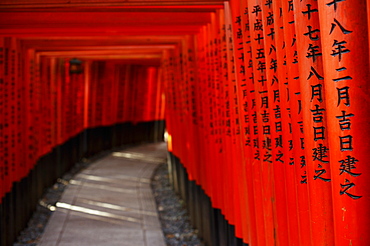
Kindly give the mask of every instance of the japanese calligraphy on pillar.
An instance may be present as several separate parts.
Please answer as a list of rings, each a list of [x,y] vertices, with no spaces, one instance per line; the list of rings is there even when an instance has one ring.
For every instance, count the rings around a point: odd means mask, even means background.
[[[314,245],[325,244],[329,245],[333,244],[333,233],[327,233],[333,230],[332,217],[331,183],[329,147],[327,128],[327,123],[326,102],[324,90],[324,76],[322,62],[322,54],[320,29],[317,2],[312,0],[305,0],[301,1],[295,1],[295,19],[297,23],[297,42],[298,50],[303,51],[299,53],[300,83],[302,94],[302,107],[304,121],[305,145],[306,145],[308,181],[310,197],[311,220],[315,224],[311,226],[312,232],[312,237],[303,232],[305,236],[311,240]]]
[[[264,196],[273,197],[272,186],[266,185],[266,178],[271,178],[272,172],[272,165],[273,159],[271,145],[271,135],[272,127],[269,112],[272,104],[272,100],[269,96],[267,84],[272,82],[267,80],[266,72],[268,64],[265,62],[271,62],[266,59],[267,48],[265,45],[265,37],[264,29],[271,28],[264,25],[264,14],[262,10],[263,1],[248,1],[248,11],[250,28],[251,49],[253,72],[255,103],[254,107],[256,107],[251,119],[255,125],[253,127],[254,134],[260,137],[257,139],[253,139],[253,144],[254,148],[259,150],[254,158],[261,161],[261,166],[259,170],[255,170],[257,176],[259,171],[261,172],[261,181],[264,185],[261,187],[261,191]],[[273,208],[271,202],[266,202],[265,199],[262,203],[264,220],[264,239],[266,244],[271,245],[275,244],[274,231],[274,224],[272,219],[273,213]],[[257,216],[257,223],[260,223]]]
[[[266,140],[271,138],[271,127],[270,122],[269,115],[264,112],[269,112],[270,106],[270,98],[268,97],[267,84],[268,83],[266,75],[266,61],[264,41],[263,23],[262,2],[260,1],[250,2],[248,6],[249,10],[249,18],[251,25],[250,33],[251,37],[251,44],[253,64],[253,69],[254,85],[256,100],[256,114],[252,115],[252,121],[258,124],[254,126],[253,131],[260,136],[260,139],[253,140],[255,146],[259,148],[260,151],[256,153],[255,159],[261,160],[268,163],[272,162],[271,148],[270,150]]]
[[[258,129],[256,117],[257,113],[256,100],[254,87],[255,79],[253,67],[253,62],[254,58],[252,54],[251,37],[251,32],[250,34],[251,26],[251,22],[249,16],[249,11],[248,6],[246,6],[243,15],[242,19],[244,24],[242,27],[243,33],[243,45],[245,65],[246,83],[241,83],[241,89],[243,93],[243,97],[242,97],[245,102],[243,105],[243,112],[247,113],[244,117],[244,123],[250,124],[244,128],[244,132],[247,136],[245,140],[245,146],[252,147],[252,156],[254,160],[260,160],[260,157]]]
[[[272,148],[272,154],[271,159],[274,163],[278,163],[282,164],[284,162],[283,158],[282,135],[283,129],[280,108],[280,96],[278,72],[279,66],[276,53],[275,18],[273,8],[273,1],[267,1],[262,5],[264,32],[264,36],[266,63],[266,72],[268,95],[270,102],[270,109],[262,111],[262,121],[267,123],[270,122],[271,128],[271,137],[266,138],[264,146],[266,146],[270,151]]]
[[[287,196],[288,221],[289,233],[289,244],[294,245],[300,245],[300,240],[299,236],[300,225],[299,221],[298,204],[299,195],[297,191],[298,188],[296,184],[301,181],[305,182],[305,177],[297,176],[296,171],[296,166],[300,166],[304,165],[304,158],[301,158],[303,150],[302,149],[302,144],[300,141],[302,133],[300,118],[300,94],[299,85],[298,62],[298,53],[296,43],[295,25],[294,16],[294,8],[293,1],[288,0],[286,1],[281,1],[281,12],[279,13],[282,17],[283,20],[282,25],[277,27],[283,30],[283,36],[284,40],[283,47],[285,51],[285,58],[286,76],[285,81],[280,82],[285,85],[285,92],[281,91],[282,96],[287,100],[280,105],[285,106],[284,110],[286,119],[285,118],[284,131],[288,133],[283,136],[284,142],[285,156],[286,163],[285,168]]]
[[[327,104],[328,132],[330,152],[330,158],[333,198],[335,245],[361,244],[366,245],[370,243],[370,237],[367,232],[370,221],[370,187],[368,183],[370,168],[367,163],[370,146],[367,138],[370,128],[368,117],[369,107],[367,100],[369,93],[369,50],[368,27],[364,24],[368,22],[366,1],[332,0],[319,0],[318,5],[320,28],[325,79],[325,93]]]
[[[249,232],[248,243],[253,244],[257,242],[256,215],[256,211],[262,209],[258,204],[258,200],[253,197],[258,195],[259,186],[255,184],[257,173],[253,172],[253,168],[252,164],[254,160],[253,157],[258,149],[254,147],[253,143],[256,138],[258,142],[258,135],[252,130],[256,124],[252,119],[256,113],[253,74],[253,65],[251,43],[250,28],[247,1],[240,1],[239,13],[235,15],[236,34],[236,47],[238,54],[237,65],[238,63],[240,79],[238,81],[240,117],[241,126],[241,132],[243,136],[243,140],[247,190],[248,214],[247,229]]]

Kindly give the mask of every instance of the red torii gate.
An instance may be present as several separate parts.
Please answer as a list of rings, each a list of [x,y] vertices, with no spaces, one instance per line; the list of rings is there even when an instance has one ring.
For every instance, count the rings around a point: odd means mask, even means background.
[[[120,122],[136,122],[165,120],[169,138],[169,150],[186,169],[189,179],[201,187],[211,200],[213,208],[220,210],[229,224],[235,227],[235,237],[250,245],[369,245],[370,203],[369,168],[366,162],[370,148],[367,138],[370,128],[367,115],[369,110],[369,43],[367,10],[370,4],[364,1],[281,1],[275,0],[221,1],[126,1],[122,3],[87,1],[5,1],[0,4],[0,43],[3,61],[0,65],[1,91],[0,115],[4,115],[1,120],[1,196],[11,192],[12,185],[26,177],[40,158],[56,147],[89,128],[113,125]],[[85,72],[81,74],[69,74],[69,62],[72,57],[85,62]],[[119,100],[118,88],[128,101]],[[25,155],[16,155],[20,149],[26,149]],[[162,92],[166,95],[165,116]]]

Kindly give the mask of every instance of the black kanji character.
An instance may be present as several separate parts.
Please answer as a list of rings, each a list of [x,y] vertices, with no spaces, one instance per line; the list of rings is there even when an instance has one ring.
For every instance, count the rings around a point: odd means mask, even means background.
[[[311,13],[318,12],[318,10],[316,9],[311,9],[311,6],[313,5],[310,4],[305,5],[307,6],[307,11],[303,11],[301,12],[305,15],[307,15],[308,19],[309,21],[311,17]]]
[[[326,5],[330,7],[332,5],[334,5],[334,9],[336,12],[337,8],[337,3],[344,1],[346,0],[333,0],[333,1],[326,4]]]
[[[257,70],[261,72],[262,73],[266,70],[266,66],[265,62],[261,61],[258,61],[258,65]]]
[[[316,96],[319,102],[320,102],[324,101],[322,99],[322,85],[320,84],[316,84],[318,85],[311,85],[311,103],[312,101]]]
[[[317,104],[313,106],[315,106],[315,109],[313,109],[309,110],[313,113],[313,120],[315,123],[319,123],[323,122],[323,113],[325,110],[326,109],[319,107],[321,106]]]
[[[257,55],[256,59],[261,59],[265,58],[265,55],[264,50],[262,47],[261,49],[257,49]]]
[[[262,20],[258,19],[256,19],[254,25],[254,30],[256,31],[260,30],[258,31],[263,31],[263,27]]]
[[[292,62],[293,64],[297,64],[298,62],[298,53],[295,49],[293,56],[293,58],[294,58]],[[295,77],[295,79],[298,79],[300,77]]]
[[[274,23],[274,19],[273,12],[268,12],[268,16],[266,17],[267,19],[267,25],[273,25]]]
[[[276,102],[276,101],[280,102],[280,97],[279,90],[273,90],[274,98],[274,102]]]
[[[352,77],[350,76],[342,76],[344,77],[340,77],[333,79],[334,82],[338,82],[346,80],[352,80]],[[335,70],[339,72],[346,70],[348,69],[345,67],[341,67],[337,69]]]
[[[267,108],[268,108],[269,104],[268,106],[268,96],[264,96],[266,97],[261,97],[261,108],[264,108],[262,107]]]
[[[336,23],[332,23],[332,26],[329,34],[331,34],[334,30],[337,25],[338,25],[343,34],[348,34],[352,33],[352,31],[345,29],[334,17],[334,22]]]
[[[254,154],[254,159],[259,160],[260,160],[260,154],[258,148]]]
[[[237,35],[237,39],[242,39],[242,37],[243,37],[241,28],[238,28]]]
[[[315,41],[319,40],[319,36],[317,35],[314,36],[313,34],[317,32],[321,32],[319,31],[321,30],[317,29],[312,30],[312,26],[308,25],[307,28],[308,28],[308,32],[304,33],[304,35],[309,37],[310,40]]]
[[[270,160],[272,156],[270,153],[268,153],[263,156],[266,157],[262,160],[265,162],[272,163],[272,161]]]
[[[336,88],[338,92],[338,102],[337,106],[339,106],[341,101],[344,100],[344,105],[348,106],[346,107],[350,106],[350,105],[349,88],[351,87],[346,86],[341,88]]]
[[[268,111],[264,110],[262,114],[261,112],[262,120],[264,123],[270,122],[269,121],[269,115]]]
[[[351,113],[350,114],[346,114],[346,111],[342,110],[342,115],[338,116],[336,116],[337,119],[341,119],[339,121],[339,123],[341,130],[350,130],[351,128],[351,123],[349,117],[353,117],[355,115]]]
[[[275,122],[275,132],[281,132],[282,130],[282,122]]]
[[[275,105],[277,106],[273,109],[275,112],[275,118],[277,119],[281,118],[281,107],[280,109],[279,105]]]
[[[268,37],[271,37],[272,40],[274,40],[274,37],[275,33],[274,28],[270,28],[270,33],[267,34]]]
[[[279,149],[278,152],[277,152],[275,161],[280,161],[278,162],[284,163],[283,159],[282,161],[283,154]]]
[[[302,184],[307,184],[307,175],[301,175],[301,179],[302,178],[300,182]]]
[[[259,83],[262,83],[262,86],[264,86],[266,81],[267,81],[266,77],[265,79],[264,76],[261,76],[261,79],[258,80]]]
[[[272,0],[266,0],[265,6],[268,6],[268,8],[271,8],[272,2]]]
[[[277,83],[279,83],[279,82],[278,78],[274,75],[272,79],[272,81],[271,85],[274,85],[275,81]]]
[[[236,20],[235,23],[239,25],[241,25],[241,16],[236,16]]]
[[[333,49],[335,50],[332,50],[331,56],[336,57],[334,56],[338,56],[340,63],[342,56],[342,54],[348,53],[351,51],[343,45],[348,43],[345,41],[338,42],[337,40],[334,40],[334,44],[331,46],[336,48]]]
[[[254,13],[257,17],[260,11],[261,13],[262,11],[262,10],[260,6],[259,5],[255,5],[254,7],[253,5],[252,15]]]
[[[288,140],[289,144],[289,151],[293,150],[293,140]]]
[[[274,50],[276,53],[276,48],[272,43],[269,51],[269,55],[271,55],[271,54]]]
[[[256,42],[257,40],[259,45],[261,42],[262,39],[263,41],[264,37],[262,36],[261,35],[259,32],[257,35],[257,38],[255,38]]]
[[[325,128],[324,126],[320,126],[318,127],[313,127],[314,131],[314,141],[320,140],[324,140],[325,138]]]
[[[324,169],[316,169],[315,172],[317,175],[314,175],[314,180],[318,179],[322,180],[326,182],[330,182],[331,180],[332,179],[325,178],[320,176],[326,173],[326,170]]]
[[[263,126],[263,133],[264,135],[268,135],[271,134],[270,131],[270,125],[267,125]]]
[[[362,197],[363,196],[360,196],[354,195],[348,192],[348,190],[355,186],[355,184],[347,179],[345,180],[345,184],[340,184],[340,185],[343,190],[340,191],[340,195],[346,194],[347,195],[351,198],[354,199],[358,199]]]
[[[253,139],[253,147],[255,148],[259,148],[259,143],[258,139]]]
[[[328,158],[327,152],[330,150],[325,146],[322,145],[322,144],[318,144],[320,145],[316,148],[312,148],[313,152],[312,158],[313,156],[313,161],[317,160],[323,163],[329,163],[329,161],[325,160],[324,160],[327,156]]]
[[[307,50],[308,51],[306,57],[308,58],[312,58],[314,63],[316,61],[316,57],[318,56],[322,56],[322,53],[320,52],[320,48],[319,46],[315,46],[311,44],[309,44],[309,46]]]
[[[239,73],[245,75],[245,66],[244,65],[240,65],[240,68]]]
[[[289,0],[291,1],[288,1],[288,12],[293,11],[294,11],[294,9],[293,0]]]
[[[270,65],[270,69],[273,69],[274,71],[275,73],[277,69],[277,60],[272,58],[271,57]]]
[[[353,149],[352,143],[353,137],[350,135],[346,135],[348,136],[339,136],[340,142],[340,147],[341,151],[352,151]]]
[[[275,138],[275,148],[280,147],[281,147],[282,149],[283,145],[282,135],[279,135],[279,136]]]
[[[359,161],[355,158],[349,155],[345,158],[347,159],[340,160],[339,163],[341,163],[340,168],[339,170],[341,171],[340,174],[341,176],[344,172],[354,177],[360,176],[362,174],[360,173],[355,173],[350,170],[355,169],[356,169],[355,163]]]
[[[263,147],[261,148],[271,150],[271,140],[268,136],[265,141],[264,139],[262,142],[263,143]]]

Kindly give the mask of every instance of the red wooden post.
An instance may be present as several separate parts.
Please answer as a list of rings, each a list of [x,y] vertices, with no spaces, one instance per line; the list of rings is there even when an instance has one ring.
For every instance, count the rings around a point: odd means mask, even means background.
[[[240,182],[241,178],[241,161],[242,155],[241,150],[241,136],[240,131],[239,112],[238,91],[237,82],[239,69],[235,66],[237,57],[235,46],[235,41],[233,31],[233,22],[229,3],[225,2],[225,19],[227,48],[228,70],[228,86],[230,114],[231,136],[231,150],[230,166],[232,173],[232,178],[233,204],[233,211],[235,215],[235,236],[238,238],[242,238],[242,227],[241,204],[241,194],[242,187]]]
[[[330,148],[328,144],[327,128],[326,123],[327,119],[325,109],[324,83],[322,63],[319,24],[317,5],[317,1],[304,0],[306,1],[295,1],[295,17],[297,28],[297,36],[296,38],[299,51],[304,51],[299,53],[300,82],[302,93],[302,102],[304,122],[306,161],[308,175],[307,176],[309,192],[310,213],[312,233],[312,237],[309,232],[309,228],[302,228],[301,233],[302,244],[311,238],[314,245],[326,244],[324,245],[333,245],[332,205],[330,176],[329,155]]]
[[[285,187],[285,175],[284,158],[282,158],[283,148],[279,143],[282,139],[284,130],[281,115],[278,111],[281,110],[281,93],[279,83],[283,83],[283,81],[279,79],[279,71],[285,71],[282,69],[283,63],[279,63],[277,56],[278,54],[278,50],[282,47],[277,47],[276,31],[277,33],[275,22],[279,18],[274,11],[273,1],[268,1],[262,5],[264,40],[266,63],[266,70],[267,86],[270,108],[265,113],[269,114],[269,117],[265,117],[265,121],[269,119],[271,126],[271,137],[267,143],[272,151],[272,155],[271,159],[273,163],[270,176],[273,177],[269,181],[274,199],[271,199],[273,214],[275,235],[276,233],[275,242],[276,245],[288,245],[288,238]]]
[[[244,51],[244,43],[247,38],[243,36],[250,34],[245,29],[245,18],[241,8],[241,2],[237,0],[230,2],[232,12],[232,16],[234,47],[234,62],[237,84],[236,88],[238,93],[238,122],[240,126],[239,142],[240,146],[240,160],[238,161],[239,165],[236,171],[239,173],[239,180],[241,207],[241,211],[243,235],[243,242],[250,243],[252,237],[255,238],[255,230],[254,203],[252,198],[253,194],[253,187],[250,160],[251,146],[246,143],[246,141],[250,141],[250,131],[248,105],[247,94],[247,88],[251,87],[253,82],[249,78],[247,82],[247,75],[252,74],[252,68],[246,68],[246,53],[249,61],[252,56]],[[243,7],[245,8],[245,3]]]
[[[268,112],[271,105],[268,95],[266,69],[266,49],[264,41],[265,38],[263,30],[264,29],[263,22],[262,4],[266,4],[261,0],[248,1],[248,11],[250,27],[251,49],[253,68],[255,103],[256,111],[252,116],[252,121],[257,124],[252,128],[258,139],[253,139],[253,143],[258,149],[254,154],[255,163],[253,164],[254,168],[253,173],[256,179],[256,187],[261,187],[260,192],[255,192],[255,198],[261,195],[262,210],[258,211],[256,205],[257,230],[261,227],[261,231],[257,231],[259,242],[258,245],[275,245],[273,214],[273,209],[271,199],[274,199],[271,187],[271,180],[273,180],[272,157],[271,149],[268,148],[268,141],[271,140],[271,123],[269,117],[266,117],[266,112]]]
[[[6,185],[6,179],[5,150],[6,146],[5,145],[4,127],[5,121],[5,117],[0,117],[0,124],[1,128],[0,133],[0,159],[2,160],[0,163],[0,203],[1,203],[6,191],[5,187]],[[4,51],[5,47],[4,42],[4,38],[0,36],[0,94],[0,115],[4,115],[5,116],[5,91],[4,70]]]
[[[370,151],[370,144],[368,140],[370,125],[368,118],[369,106],[368,100],[369,94],[369,45],[367,21],[367,9],[366,2],[357,0],[351,1],[327,1],[319,0],[318,4],[324,73],[326,105],[330,154],[331,179],[332,179],[335,245],[370,245],[369,227],[370,221],[370,196],[369,175],[370,167],[367,162]]]

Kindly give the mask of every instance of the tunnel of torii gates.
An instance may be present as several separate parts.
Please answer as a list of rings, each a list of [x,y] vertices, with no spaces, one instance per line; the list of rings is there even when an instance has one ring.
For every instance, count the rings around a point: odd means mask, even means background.
[[[118,146],[146,141],[161,141],[165,122],[172,174],[183,167],[187,181],[200,189],[209,200],[211,209],[219,211],[225,221],[228,235],[232,231],[235,241],[250,245],[310,245],[315,246],[328,245],[370,245],[370,134],[369,116],[370,108],[368,10],[370,2],[362,0],[262,0],[220,1],[216,0],[186,1],[128,0],[124,1],[74,0],[0,0],[0,120],[1,244],[9,245],[26,221],[46,185],[50,185],[77,161]],[[187,200],[202,227],[207,224],[202,203],[188,195]],[[223,241],[219,224],[211,221],[209,231],[216,229],[219,245],[232,245],[229,240]],[[180,178],[172,176],[173,183]]]

